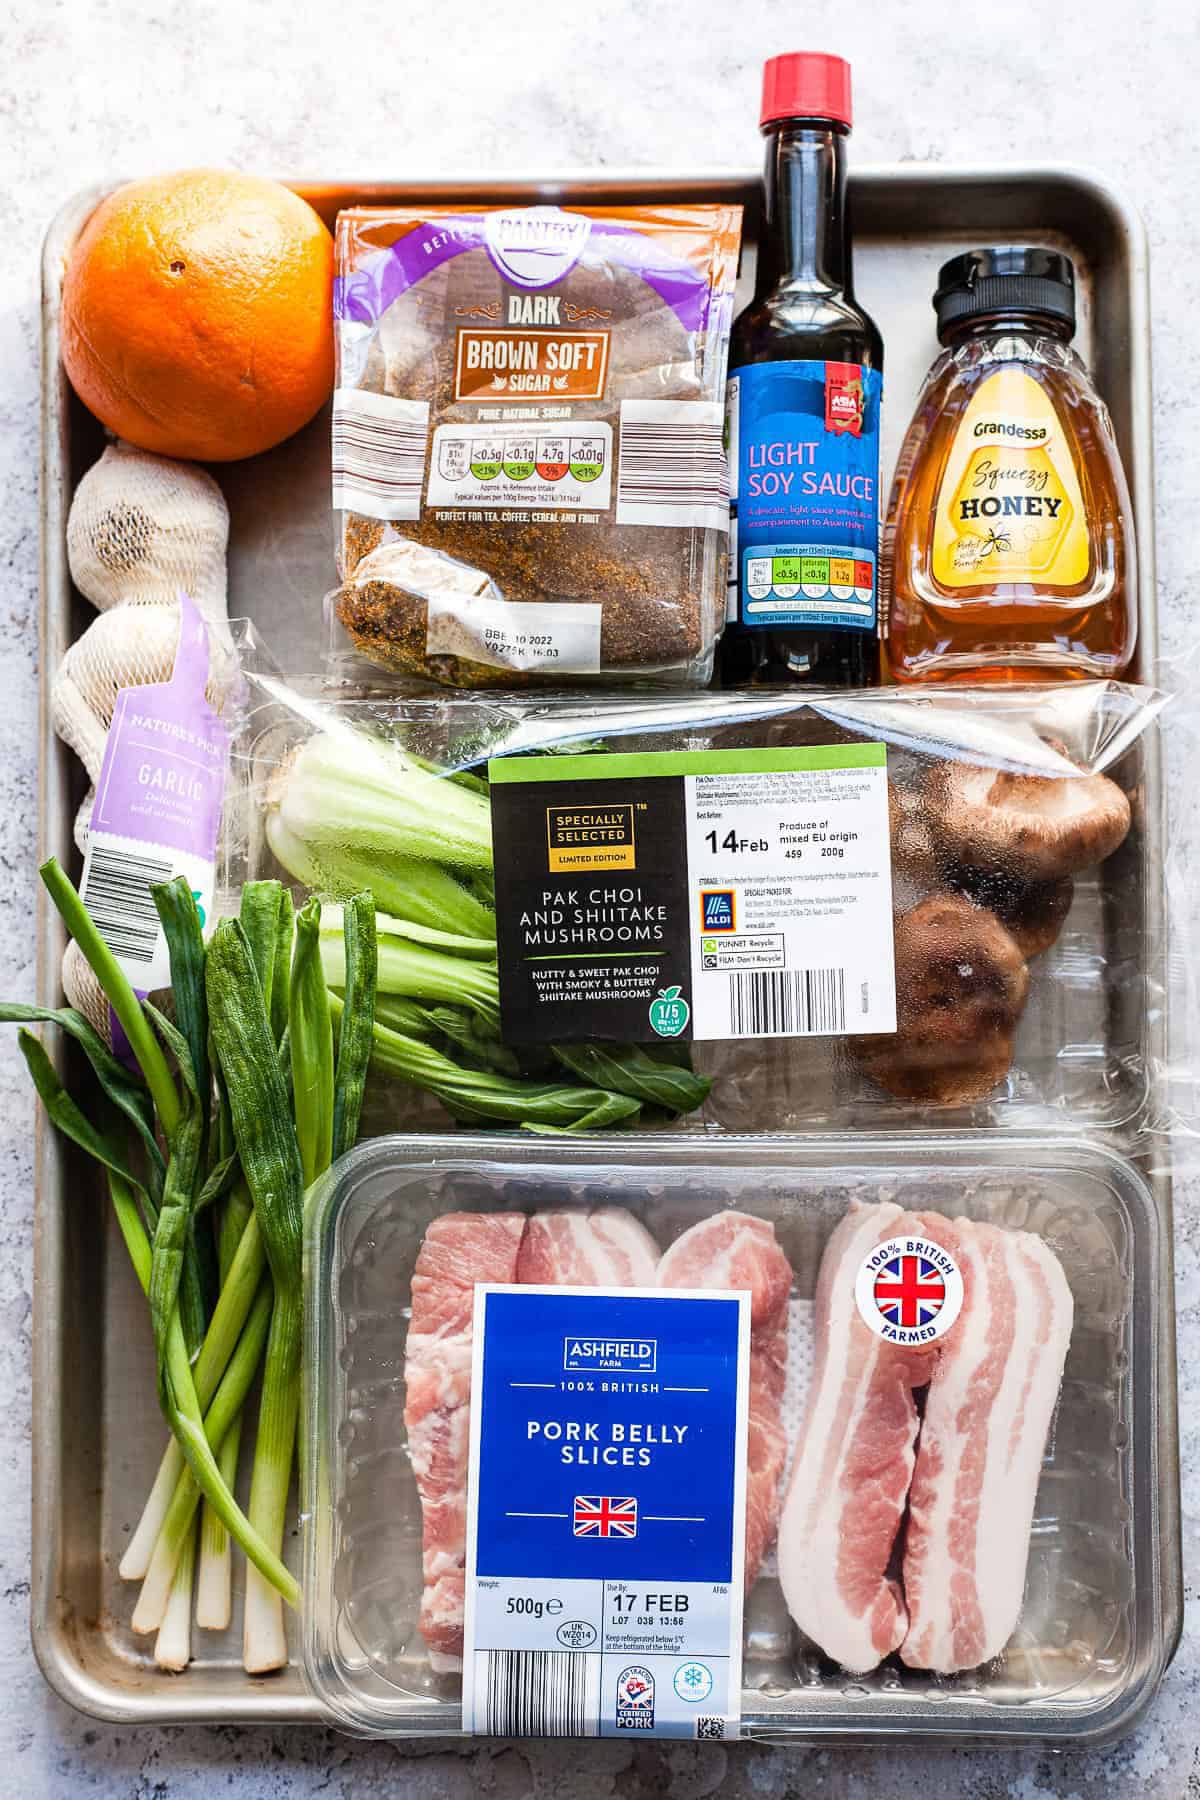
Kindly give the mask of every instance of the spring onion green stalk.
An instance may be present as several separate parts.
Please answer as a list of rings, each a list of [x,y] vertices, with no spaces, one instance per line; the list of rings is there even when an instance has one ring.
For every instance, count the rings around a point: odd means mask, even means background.
[[[228,1532],[206,1501],[201,1517],[199,1561],[196,1582],[195,1624],[203,1630],[224,1630],[229,1626],[232,1603],[232,1559]],[[252,1213],[252,1204],[243,1183],[239,1183],[225,1203],[218,1234],[218,1265],[222,1291],[228,1281],[233,1261]],[[229,1488],[235,1488],[240,1450],[242,1421],[240,1411],[223,1438],[218,1438],[218,1465]],[[233,1133],[224,1108],[218,1128]],[[206,1431],[210,1430],[209,1410],[205,1414]]]
[[[211,1025],[226,1083],[241,1164],[263,1236],[274,1285],[274,1300],[266,1354],[249,1510],[250,1521],[277,1554],[281,1546],[297,1426],[301,1337],[301,1266],[302,1198],[306,1174],[265,1000],[246,934],[241,925],[228,920],[218,926],[208,950],[207,979]],[[328,1007],[319,959],[319,904],[311,903],[298,918],[289,997],[289,1030],[293,1076],[307,1101],[332,1120],[332,1063],[321,1034],[321,1005],[328,1029]],[[244,1658],[246,1669],[256,1673],[283,1666],[288,1657],[281,1613],[269,1579],[263,1583],[250,1574],[246,1596]],[[327,1139],[323,1126],[304,1138],[310,1160]],[[329,1094],[317,1092],[318,1071],[328,1071]]]
[[[190,1625],[191,1594],[195,1557],[195,1534],[193,1530],[183,1544],[155,1647],[155,1661],[160,1666],[176,1672],[185,1670],[191,1658]],[[108,1183],[115,1214],[134,1268],[144,1292],[148,1295],[151,1275],[152,1253],[130,1184],[114,1173],[111,1166],[108,1171]]]
[[[63,873],[50,863],[46,885],[96,970],[141,1062],[142,1086],[75,1011],[0,1006],[0,1020],[55,1022],[81,1044],[98,1078],[105,1122],[97,1127],[67,1093],[40,1041],[22,1028],[19,1045],[53,1124],[106,1168],[115,1215],[150,1307],[156,1346],[160,1400],[173,1438],[122,1572],[146,1574],[134,1628],[157,1632],[156,1657],[166,1667],[183,1668],[189,1659],[191,1597],[197,1557],[197,1507],[203,1495],[211,1554],[210,1591],[198,1600],[201,1623],[224,1624],[229,1610],[228,1538],[236,1540],[252,1562],[245,1662],[258,1672],[286,1661],[280,1600],[298,1604],[298,1587],[280,1557],[299,1403],[302,1190],[356,1139],[373,1036],[376,953],[374,902],[366,892],[349,898],[343,913],[342,969],[351,1011],[335,1051],[331,1003],[320,960],[319,901],[294,920],[290,895],[277,883],[250,884],[243,896],[243,923],[225,923],[206,954],[193,895],[182,880],[153,891],[171,954],[176,1023],[138,1002]],[[248,1519],[233,1498],[240,1414],[266,1350],[254,1480]],[[221,1208],[220,1249],[212,1254],[221,1289],[206,1331],[185,1326],[189,1296],[217,1205]],[[142,1173],[129,1164],[122,1126],[142,1151]]]
[[[194,1370],[200,1407],[207,1408],[237,1342],[266,1267],[266,1254],[248,1196],[241,1205],[229,1210],[223,1227],[224,1257],[229,1258],[231,1242],[236,1246],[225,1273],[220,1295]],[[286,1028],[288,971],[291,949],[293,913],[290,894],[275,881],[249,882],[243,888],[239,914],[271,1013],[276,1041]],[[169,1441],[144,1510],[118,1567],[123,1579],[140,1581],[146,1578],[171,1499],[185,1465],[182,1451],[174,1436]],[[207,1540],[214,1555],[219,1553],[223,1527],[211,1507],[206,1507]],[[227,1471],[231,1463],[236,1467],[237,1439],[221,1446],[220,1466],[227,1486],[233,1487]],[[200,1594],[207,1614],[212,1583],[222,1581],[202,1564]],[[219,1067],[220,1113],[230,1134],[228,1096]],[[144,1596],[138,1605],[148,1631],[157,1627]],[[219,1616],[219,1601],[212,1601],[212,1616]],[[241,1218],[241,1232],[233,1228]]]
[[[166,1058],[131,987],[84,906],[80,896],[53,856],[40,869],[41,878],[64,923],[91,967],[119,1021],[147,1084],[165,1135],[170,1140],[179,1122],[180,1102]]]
[[[266,1268],[266,1257],[257,1221],[252,1214],[244,1229],[195,1364],[194,1375],[199,1404],[205,1409],[210,1403],[239,1338]],[[119,1574],[128,1581],[144,1579],[172,1496],[185,1465],[182,1449],[171,1437],[141,1517],[119,1565]]]
[[[294,1605],[298,1600],[298,1587],[273,1546],[242,1513],[222,1477],[206,1432],[178,1302],[192,1205],[199,1182],[200,1149],[207,1121],[209,1097],[199,1098],[188,1043],[166,1020],[154,1013],[157,1030],[173,1051],[185,1091],[177,1126],[169,1141],[171,1151],[153,1248],[149,1301],[157,1354],[160,1404],[200,1488],[260,1573]],[[166,886],[175,893],[177,906],[165,905],[162,890],[152,889],[167,938],[173,983],[193,980],[188,964],[197,961],[204,968],[205,954],[194,898],[182,877]],[[239,1110],[247,1104],[226,1061],[225,1077],[236,1128]],[[252,972],[265,1030],[270,1033],[257,976]],[[248,1183],[254,1192],[240,1132],[237,1141]],[[211,1009],[212,985],[206,972],[206,992]],[[246,965],[253,972],[247,948]]]
[[[157,1216],[157,1202],[165,1172],[165,1162],[155,1135],[153,1105],[143,1082],[117,1059],[85,1018],[72,1008],[48,1009],[13,1003],[0,1004],[0,1023],[53,1023],[76,1041],[84,1051],[105,1097],[137,1132],[146,1161],[146,1185],[155,1216],[146,1222],[152,1232]]]
[[[132,1620],[133,1631],[140,1633],[157,1631],[164,1619],[181,1553],[186,1545],[201,1494],[190,1472],[184,1467],[169,1498]],[[209,1441],[224,1447],[238,1420],[262,1358],[268,1335],[273,1301],[270,1281],[262,1282],[237,1345],[203,1420]]]
[[[42,871],[47,889],[105,991],[126,1033],[155,1103],[170,1149],[151,1258],[149,1297],[158,1364],[160,1404],[198,1482],[248,1556],[294,1605],[299,1596],[295,1580],[244,1517],[222,1479],[206,1437],[179,1302],[187,1260],[190,1201],[198,1187],[200,1142],[205,1111],[186,1090],[189,1077],[195,1082],[185,1041],[158,1017],[158,1034],[171,1044],[184,1079],[186,1100],[179,1098],[165,1055],[149,1023],[152,1009],[143,1009],[67,877],[52,859]],[[174,963],[180,945],[171,942],[171,924],[164,918]],[[185,882],[176,885],[191,897]]]

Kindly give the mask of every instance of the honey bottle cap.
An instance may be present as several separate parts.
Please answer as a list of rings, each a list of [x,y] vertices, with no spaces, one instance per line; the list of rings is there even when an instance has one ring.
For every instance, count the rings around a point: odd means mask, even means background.
[[[939,339],[945,343],[948,334],[965,321],[990,314],[1022,314],[1065,323],[1073,336],[1076,322],[1074,269],[1070,258],[1062,252],[1041,246],[996,246],[968,251],[947,261],[940,270],[933,301],[937,317]]]

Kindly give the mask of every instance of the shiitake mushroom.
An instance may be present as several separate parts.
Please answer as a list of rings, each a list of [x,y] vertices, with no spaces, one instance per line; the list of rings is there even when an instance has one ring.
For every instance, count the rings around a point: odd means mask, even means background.
[[[943,859],[960,867],[1005,875],[1015,881],[1038,885],[1070,876],[1107,858],[1127,836],[1131,819],[1129,800],[1117,784],[1103,774],[1040,776],[959,762],[943,763],[930,785],[926,802]]]
[[[1058,939],[1074,897],[1073,875],[1111,855],[1130,830],[1130,804],[1124,792],[1104,774],[1036,776],[956,761],[940,763],[925,781],[909,788],[889,783],[893,868],[908,879],[960,892],[997,916],[1027,958],[1044,952]]]
[[[1028,882],[1005,871],[985,871],[967,866],[947,868],[945,875],[948,887],[963,893],[978,905],[995,914],[1018,945],[1027,960],[1045,952],[1057,941],[1073,902],[1075,885],[1072,876],[1066,875],[1040,882]]]
[[[850,1039],[852,1052],[864,1074],[899,1099],[937,1105],[965,1105],[983,1098],[1004,1078],[1011,1064],[1015,1031],[1028,995],[1030,973],[1019,945],[995,914],[959,894],[939,893],[924,900],[895,921],[897,1032]]]

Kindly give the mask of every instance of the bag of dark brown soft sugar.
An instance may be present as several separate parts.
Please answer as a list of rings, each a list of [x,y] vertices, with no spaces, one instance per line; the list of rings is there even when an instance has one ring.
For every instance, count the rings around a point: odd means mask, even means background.
[[[339,586],[330,601],[336,642],[397,673],[470,687],[612,679],[690,684],[707,682],[724,617],[729,510],[722,402],[742,209],[720,205],[571,209],[544,205],[520,208],[363,208],[341,213],[337,230],[338,373],[333,426],[334,507],[339,519]]]

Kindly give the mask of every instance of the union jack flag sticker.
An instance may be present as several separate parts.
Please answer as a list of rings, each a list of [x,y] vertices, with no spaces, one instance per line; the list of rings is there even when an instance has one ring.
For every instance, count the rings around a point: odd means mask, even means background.
[[[881,1313],[893,1323],[911,1328],[930,1324],[942,1309],[946,1296],[945,1277],[928,1259],[918,1254],[891,1257],[876,1274],[874,1286],[875,1301]]]
[[[573,1536],[580,1537],[618,1538],[631,1539],[637,1537],[638,1521],[638,1506],[636,1497],[576,1496],[573,1505]]]
[[[863,1320],[876,1335],[897,1344],[922,1345],[933,1343],[950,1329],[960,1312],[964,1296],[963,1276],[956,1262],[944,1246],[914,1237],[888,1240],[877,1245],[862,1262],[855,1285],[856,1300]]]

